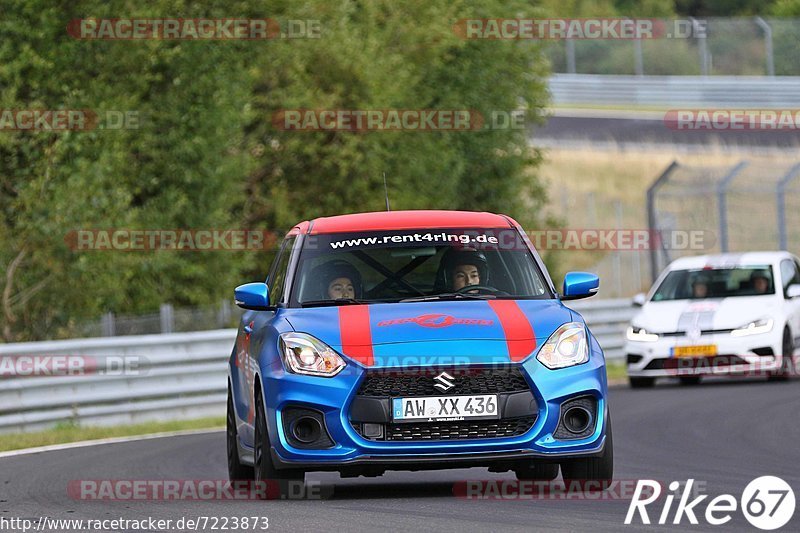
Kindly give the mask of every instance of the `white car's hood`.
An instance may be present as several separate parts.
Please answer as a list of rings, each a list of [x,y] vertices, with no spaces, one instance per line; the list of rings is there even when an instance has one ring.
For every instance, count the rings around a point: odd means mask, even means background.
[[[635,326],[645,328],[648,332],[661,333],[698,329],[703,331],[714,330],[734,329],[744,326],[752,321],[778,314],[780,310],[780,300],[774,295],[747,296],[718,299],[665,301],[661,302],[648,302],[634,318],[632,322]]]

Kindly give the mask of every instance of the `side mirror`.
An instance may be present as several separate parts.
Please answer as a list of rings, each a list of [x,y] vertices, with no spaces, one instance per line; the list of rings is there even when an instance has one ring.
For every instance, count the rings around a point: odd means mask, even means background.
[[[236,305],[244,309],[253,310],[267,310],[269,306],[269,290],[266,283],[259,282],[255,282],[242,285],[235,288],[234,293]]]
[[[592,296],[598,292],[599,288],[599,277],[595,274],[583,272],[570,272],[565,275],[563,286],[563,293],[562,300],[573,300],[585,298]]]
[[[792,284],[787,288],[786,292],[786,296],[788,299],[792,299],[800,296],[800,284]]]
[[[632,299],[632,305],[636,307],[641,307],[645,304],[646,300],[646,294],[644,293],[637,293]]]

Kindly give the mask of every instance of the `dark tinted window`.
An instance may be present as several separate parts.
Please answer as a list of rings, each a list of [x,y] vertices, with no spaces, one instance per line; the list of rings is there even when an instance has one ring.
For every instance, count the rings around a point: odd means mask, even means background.
[[[282,301],[284,293],[287,272],[292,250],[296,237],[286,238],[283,244],[273,266],[272,271],[268,280],[268,284],[270,292],[269,297],[271,305],[278,305]]]

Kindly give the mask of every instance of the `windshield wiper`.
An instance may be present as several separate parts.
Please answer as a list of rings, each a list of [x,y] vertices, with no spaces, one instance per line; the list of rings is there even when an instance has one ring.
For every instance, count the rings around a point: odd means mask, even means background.
[[[418,297],[408,298],[400,300],[401,303],[410,302],[418,302],[442,300],[455,300],[460,299],[483,300],[496,298],[495,295],[461,293],[444,293],[435,295]]]
[[[301,302],[301,307],[329,306],[346,305],[366,304],[371,302],[352,298],[333,299],[319,300],[313,300],[309,301]]]

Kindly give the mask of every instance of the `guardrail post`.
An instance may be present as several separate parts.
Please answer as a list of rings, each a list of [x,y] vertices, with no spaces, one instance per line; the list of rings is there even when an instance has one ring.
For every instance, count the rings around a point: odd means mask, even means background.
[[[672,173],[679,165],[677,161],[673,161],[648,189],[646,198],[649,236],[649,246],[651,269],[651,277],[653,283],[657,278],[660,270],[658,262],[658,251],[656,247],[656,241],[663,247],[663,243],[657,234],[658,230],[655,209],[655,197],[658,190],[669,178]],[[665,255],[667,250],[664,250]]]
[[[174,330],[174,310],[172,304],[162,304],[160,307],[160,325],[161,333],[172,333]]]
[[[768,76],[775,76],[772,28],[762,17],[756,16],[754,20],[759,27],[764,31],[766,66]]]
[[[116,335],[115,326],[115,317],[113,312],[107,312],[102,315],[101,320],[101,335],[105,337],[112,337]]]
[[[791,168],[781,179],[778,183],[776,188],[777,200],[778,229],[779,231],[779,246],[781,250],[788,250],[788,238],[786,222],[785,203],[785,191],[788,184],[796,177],[800,174],[800,162]]]
[[[720,237],[720,245],[722,254],[728,252],[727,208],[726,201],[727,189],[734,178],[748,165],[748,161],[742,161],[733,168],[719,183],[717,187],[718,213],[719,217]]]

